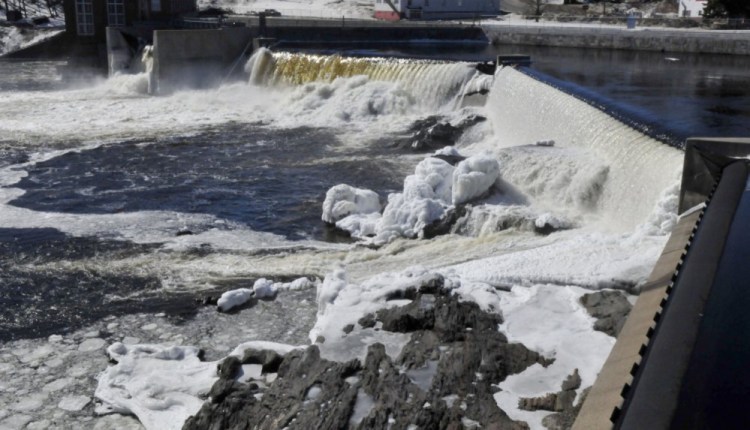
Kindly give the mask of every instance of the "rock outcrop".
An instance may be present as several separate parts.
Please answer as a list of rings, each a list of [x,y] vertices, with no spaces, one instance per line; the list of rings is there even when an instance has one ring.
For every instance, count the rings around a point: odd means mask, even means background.
[[[470,115],[456,124],[452,124],[440,116],[430,116],[416,121],[408,130],[409,135],[396,141],[397,146],[403,148],[408,148],[414,151],[433,151],[447,146],[451,146],[455,144],[467,128],[486,120],[486,118],[478,115]]]
[[[605,290],[583,295],[580,300],[582,304],[590,315],[597,319],[594,325],[594,329],[605,333],[613,337],[617,337],[632,307],[625,294],[619,291],[609,290]]]
[[[363,326],[382,330],[412,334],[398,357],[390,357],[381,343],[370,344],[364,361],[335,362],[322,358],[317,345],[293,351],[282,357],[272,351],[246,351],[243,358],[230,357],[219,365],[220,380],[214,385],[209,399],[198,413],[186,422],[184,429],[270,429],[351,428],[364,429],[381,428],[406,429],[411,425],[432,429],[461,429],[466,422],[476,422],[484,428],[499,429],[526,429],[526,423],[514,421],[498,407],[493,397],[498,383],[536,363],[548,365],[550,361],[520,344],[510,343],[497,327],[503,321],[500,315],[482,311],[476,303],[462,301],[439,283],[431,282],[419,288],[403,291],[392,299],[411,299],[407,305],[382,310],[364,317],[354,326],[347,326],[345,336],[356,336]],[[249,381],[239,382],[240,369],[249,364],[262,365],[261,376]]]

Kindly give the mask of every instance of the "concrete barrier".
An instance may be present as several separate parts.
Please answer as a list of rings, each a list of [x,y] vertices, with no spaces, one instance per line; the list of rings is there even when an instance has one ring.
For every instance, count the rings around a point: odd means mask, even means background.
[[[171,92],[181,87],[206,88],[218,85],[227,75],[232,66],[246,50],[252,41],[251,29],[244,27],[230,27],[219,29],[197,30],[154,30],[153,69],[156,91],[162,94]]]

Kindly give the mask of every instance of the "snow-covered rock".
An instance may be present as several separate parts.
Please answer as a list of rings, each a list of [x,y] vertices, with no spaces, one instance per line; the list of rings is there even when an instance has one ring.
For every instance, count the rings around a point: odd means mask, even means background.
[[[497,160],[489,157],[475,156],[467,159],[458,164],[453,173],[452,202],[455,205],[468,202],[484,194],[495,182],[499,176],[500,168]]]
[[[322,220],[328,223],[333,224],[346,217],[353,214],[365,214],[376,213],[381,210],[380,199],[376,192],[369,190],[356,188],[345,184],[340,184],[331,188],[327,191],[325,200],[323,206]]]
[[[457,149],[453,146],[446,146],[443,148],[435,151],[434,154],[435,155],[449,156],[456,157],[461,156],[461,155]]]
[[[424,227],[441,218],[450,204],[453,170],[453,166],[443,160],[432,157],[428,157],[417,165],[414,175],[410,175],[405,179],[403,192],[389,195],[387,204],[382,217],[376,225],[377,242],[386,242],[395,237],[421,237]]]
[[[336,227],[342,230],[349,232],[352,237],[357,238],[364,238],[370,236],[375,235],[376,231],[377,223],[381,217],[380,213],[372,213],[368,214],[354,214],[346,217],[336,223]]]
[[[239,289],[231,290],[226,292],[218,299],[217,304],[218,308],[222,311],[227,311],[238,306],[240,306],[250,300],[254,294],[254,289],[241,288]]]
[[[274,282],[263,278],[259,278],[254,284],[253,289],[255,297],[260,299],[265,298],[273,298],[278,294],[278,289]]]

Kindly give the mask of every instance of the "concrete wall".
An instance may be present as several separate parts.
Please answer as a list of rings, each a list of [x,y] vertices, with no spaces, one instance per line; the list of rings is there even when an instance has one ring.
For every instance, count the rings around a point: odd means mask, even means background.
[[[244,27],[235,27],[211,30],[158,30],[154,32],[153,70],[157,93],[169,93],[181,87],[205,88],[217,85],[226,77],[233,63],[237,61],[251,41],[251,29]]]
[[[493,44],[512,44],[545,46],[618,49],[675,52],[705,53],[740,55],[750,55],[750,34],[741,32],[705,31],[687,31],[662,29],[654,30],[637,30],[572,27],[510,26],[484,26],[485,32]]]
[[[431,25],[423,23],[412,25],[408,22],[402,21],[398,24],[372,20],[361,26],[358,22],[348,20],[344,21],[330,20],[317,22],[310,20],[277,20],[273,23],[270,19],[264,36],[274,38],[280,41],[302,43],[376,43],[393,42],[406,43],[412,40],[421,40],[425,39],[436,40],[466,41],[470,40],[484,42],[488,41],[480,27],[474,26],[444,25]]]

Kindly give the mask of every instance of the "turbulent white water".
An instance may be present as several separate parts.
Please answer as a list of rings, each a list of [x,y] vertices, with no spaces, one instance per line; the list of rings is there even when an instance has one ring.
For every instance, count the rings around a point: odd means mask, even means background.
[[[682,161],[682,153],[618,121],[592,106],[510,68],[504,68],[497,71],[495,84],[490,95],[487,113],[491,116],[495,138],[499,148],[521,145],[530,145],[542,140],[555,139],[555,147],[563,150],[552,156],[544,156],[542,150],[509,162],[518,164],[507,175],[508,180],[533,196],[552,205],[568,205],[572,203],[580,209],[595,209],[605,223],[617,228],[630,229],[643,221],[653,208],[660,193],[677,180]],[[597,196],[596,188],[601,188],[601,196]]]
[[[0,132],[5,140],[34,153],[29,161],[0,167],[0,214],[5,228],[54,228],[74,236],[91,236],[159,245],[157,252],[124,254],[110,260],[60,261],[41,264],[47,270],[81,266],[108,273],[138,272],[156,275],[165,290],[198,290],[215,287],[220,280],[299,275],[323,279],[318,288],[317,316],[310,338],[339,339],[342,326],[384,305],[384,293],[438,273],[445,275],[458,295],[504,314],[507,337],[556,360],[554,366],[532,368],[501,383],[496,401],[512,418],[527,420],[532,428],[540,428],[543,412],[529,413],[515,409],[519,396],[535,397],[558,389],[563,379],[578,367],[585,387],[591,385],[614,340],[592,329],[593,320],[576,301],[587,289],[612,288],[636,289],[647,277],[674,222],[681,153],[621,123],[576,98],[549,87],[511,68],[499,69],[492,83],[467,65],[363,60],[350,72],[280,85],[269,62],[261,65],[257,57],[248,64],[252,83],[235,83],[212,90],[185,90],[163,97],[146,96],[147,75],[125,75],[62,91],[5,91],[0,99]],[[365,166],[379,161],[363,151],[382,137],[402,133],[415,120],[436,113],[454,121],[475,113],[490,119],[469,129],[454,147],[458,154],[496,160],[500,170],[491,197],[470,203],[469,211],[452,234],[426,240],[396,238],[377,249],[304,240],[290,240],[209,214],[160,210],[105,214],[45,212],[14,206],[11,201],[26,193],[16,185],[44,160],[130,140],[192,134],[229,125],[259,123],[272,132],[307,127],[327,129],[338,137],[321,163],[321,176],[338,160]],[[328,341],[322,349],[326,357],[357,358],[373,340],[383,341],[391,352],[399,350],[404,338],[374,332],[347,342]],[[165,380],[124,396],[145,396],[145,403],[132,406],[154,428],[167,419],[149,399],[151,391],[172,390],[192,397],[197,391]],[[463,91],[492,86],[486,107],[457,108]],[[0,427],[8,420],[32,419],[48,410],[32,402],[28,408],[0,414]],[[394,154],[405,177],[426,155]],[[210,224],[221,227],[175,238],[177,228]],[[541,220],[564,230],[547,235],[535,234],[533,226]],[[237,336],[216,347],[217,354],[227,354],[231,341],[264,340]],[[262,61],[309,64],[312,59],[296,60],[274,55]],[[0,405],[28,395],[16,387],[13,395],[0,396]],[[0,372],[24,372],[25,363],[0,367]],[[336,69],[342,60],[314,58]],[[552,138],[555,146],[538,146],[534,143]],[[355,174],[346,182],[357,188],[359,179]],[[122,369],[108,371],[114,381]],[[288,71],[277,76],[296,76]]]

